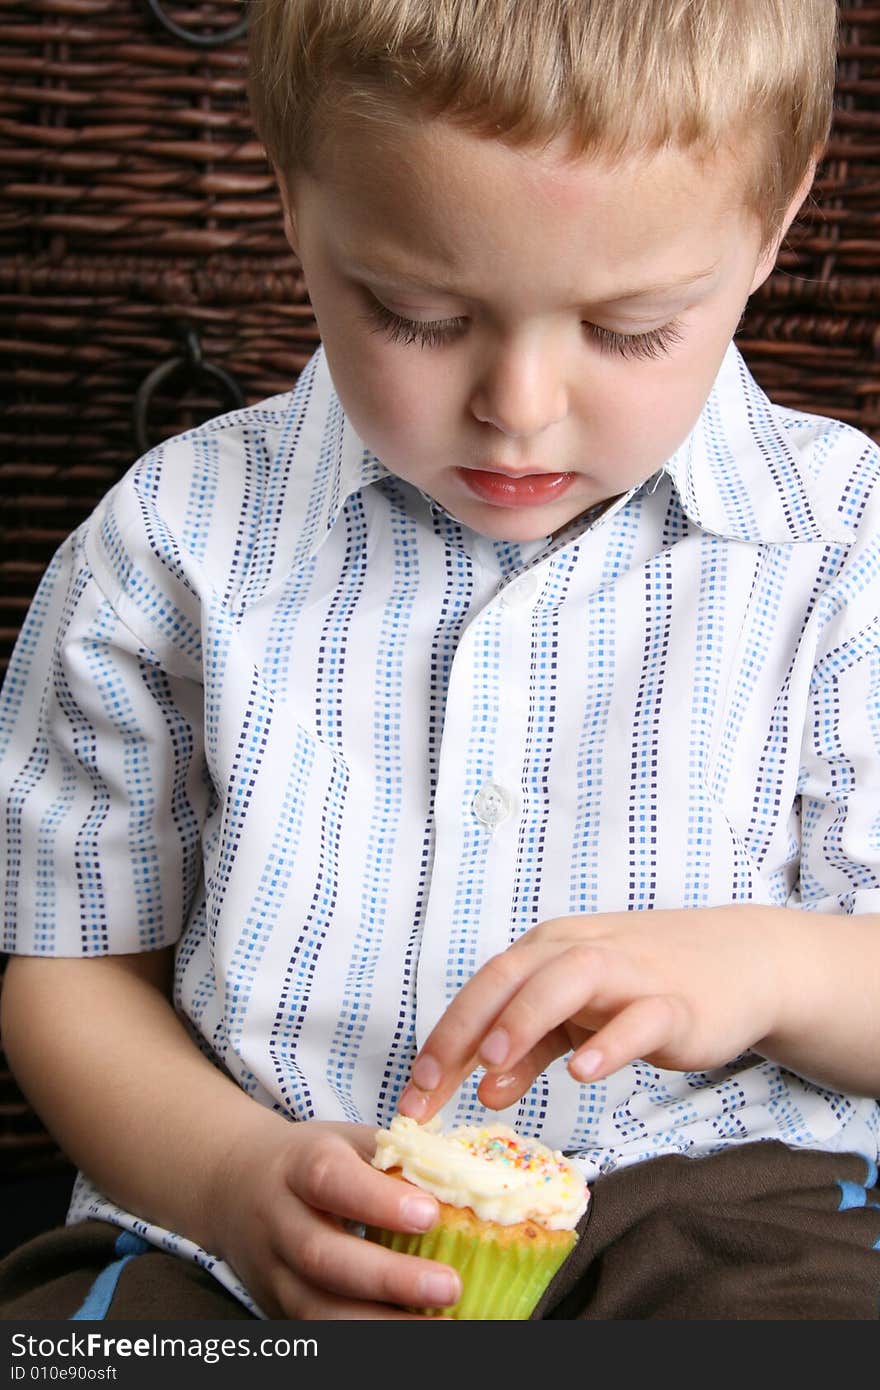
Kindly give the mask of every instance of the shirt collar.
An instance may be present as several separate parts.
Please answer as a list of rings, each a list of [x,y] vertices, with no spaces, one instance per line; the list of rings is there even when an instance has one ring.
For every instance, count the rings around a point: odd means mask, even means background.
[[[345,415],[333,385],[323,346],[319,346],[301,373],[291,394],[274,460],[276,468],[286,479],[284,509],[296,531],[290,538],[289,561],[300,564],[316,552],[335,523],[348,499],[367,485],[389,475],[387,469],[364,444]]]
[[[669,477],[689,520],[706,532],[752,544],[804,542],[852,543],[854,536],[833,504],[822,499],[818,478],[809,471],[813,439],[837,424],[819,417],[801,417],[799,430],[787,429],[783,421],[795,418],[773,405],[751,375],[734,343],[730,345],[707,401],[691,433],[660,471]],[[363,443],[344,414],[334,388],[323,348],[319,346],[302,372],[291,395],[276,459],[287,477],[287,502],[299,522],[289,557],[296,563],[306,559],[319,548],[349,497],[390,472]]]
[[[820,417],[801,417],[797,431],[784,423],[798,418],[772,404],[751,375],[738,349],[731,343],[709,397],[692,432],[661,470],[670,477],[686,515],[700,529],[727,538],[754,543],[826,542],[851,544],[854,537],[833,504],[823,499],[819,478],[811,473],[812,445],[818,431],[824,433],[837,425]]]

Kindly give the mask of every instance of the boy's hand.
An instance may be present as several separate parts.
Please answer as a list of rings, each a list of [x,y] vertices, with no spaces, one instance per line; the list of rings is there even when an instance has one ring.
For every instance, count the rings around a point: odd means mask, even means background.
[[[412,1232],[423,1232],[437,1222],[437,1201],[371,1166],[376,1130],[362,1125],[313,1121],[290,1123],[255,1106],[254,1126],[246,1128],[212,1183],[217,1238],[215,1248],[230,1263],[268,1317],[302,1320],[409,1318],[406,1307],[435,1307],[453,1304],[461,1294],[456,1271],[424,1259],[392,1252],[353,1233],[344,1223],[348,1221]]]
[[[432,1117],[476,1066],[487,1068],[477,1093],[488,1108],[503,1109],[516,1101],[553,1059],[575,1049],[567,1068],[577,1081],[594,1081],[637,1059],[676,1070],[703,1070],[722,1065],[756,1045],[780,1025],[784,980],[791,975],[791,960],[782,950],[787,913],[739,905],[720,908],[603,914],[552,919],[528,931],[509,948],[488,961],[460,990],[422,1048],[399,1106],[400,1112],[421,1121]]]

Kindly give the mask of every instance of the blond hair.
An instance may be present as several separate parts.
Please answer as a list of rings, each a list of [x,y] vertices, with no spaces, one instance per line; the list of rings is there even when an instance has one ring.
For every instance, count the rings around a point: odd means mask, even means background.
[[[673,145],[702,155],[723,147],[741,151],[744,197],[770,239],[828,136],[834,88],[837,27],[837,0],[256,0],[252,7],[249,61],[249,92],[255,127],[282,178],[311,167],[323,141],[343,118],[394,123],[413,115],[448,118],[473,132],[527,148],[565,137],[572,153],[617,158]]]

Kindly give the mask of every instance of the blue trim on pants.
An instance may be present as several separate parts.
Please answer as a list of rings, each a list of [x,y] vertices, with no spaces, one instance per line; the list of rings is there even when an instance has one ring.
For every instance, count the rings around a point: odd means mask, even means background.
[[[104,1268],[93,1283],[83,1302],[68,1320],[101,1320],[105,1319],[117,1287],[118,1282],[123,1269],[130,1261],[151,1248],[150,1243],[127,1231],[122,1231],[113,1246],[118,1259]]]

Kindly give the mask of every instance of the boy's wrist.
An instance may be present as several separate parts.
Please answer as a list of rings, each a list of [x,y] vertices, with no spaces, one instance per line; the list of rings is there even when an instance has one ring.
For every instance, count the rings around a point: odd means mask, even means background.
[[[818,1085],[866,1096],[875,1096],[880,1082],[880,1027],[877,1005],[880,977],[874,947],[878,917],[809,912],[793,908],[765,909],[769,948],[767,959],[776,997],[772,1025],[755,1046],[756,1052]]]
[[[242,1092],[233,1098],[228,1120],[216,1137],[204,1166],[197,1199],[199,1234],[195,1237],[205,1249],[224,1258],[228,1257],[226,1234],[229,1216],[239,1205],[242,1193],[254,1180],[255,1172],[268,1179],[269,1165],[283,1143],[289,1142],[293,1129],[291,1122]]]
[[[747,910],[754,915],[757,952],[767,1004],[767,1025],[755,1047],[762,1055],[773,1056],[779,1048],[789,1049],[802,1034],[804,1024],[812,1015],[814,960],[810,945],[804,938],[804,928],[809,926],[808,915],[792,908],[755,906]]]

